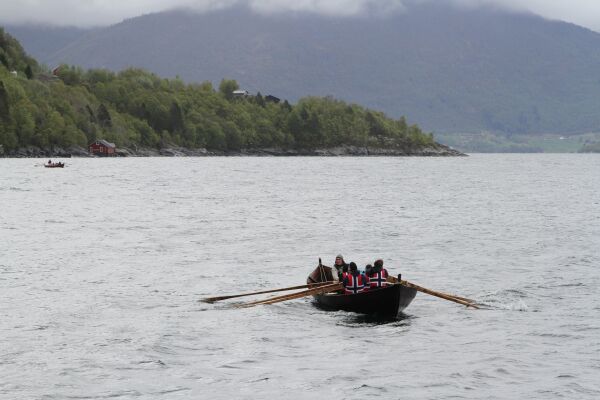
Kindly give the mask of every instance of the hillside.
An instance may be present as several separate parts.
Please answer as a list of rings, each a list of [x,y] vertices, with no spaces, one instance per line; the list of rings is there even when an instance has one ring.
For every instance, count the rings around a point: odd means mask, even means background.
[[[384,114],[328,97],[306,97],[293,104],[262,96],[235,96],[238,85],[235,80],[222,80],[217,90],[208,82],[201,84],[186,84],[179,79],[165,79],[140,69],[128,69],[116,74],[106,70],[88,70],[62,65],[51,74],[25,53],[19,43],[0,28],[0,154],[31,154],[16,149],[32,146],[52,151],[54,147],[84,146],[97,139],[106,139],[121,146],[161,148],[179,146],[189,149],[205,149],[221,153],[273,148],[277,154],[315,154],[323,149],[357,147],[359,153],[375,153],[453,155],[457,153],[434,142],[432,135],[426,134],[416,125],[408,125],[403,118],[396,120],[388,118]]]
[[[9,32],[13,37],[17,38],[22,45],[26,48],[27,52],[41,62],[44,63],[52,62],[51,59],[56,53],[74,41],[80,39],[82,36],[93,32],[93,30],[71,27],[58,27],[30,25],[10,25],[4,27],[5,31]]]
[[[411,7],[407,12],[386,18],[367,17],[339,18],[302,14],[260,15],[240,7],[199,15],[180,11],[141,16],[82,36],[42,61],[51,64],[64,62],[90,67],[100,67],[118,70],[134,65],[139,66],[165,77],[179,76],[187,82],[209,80],[216,84],[224,76],[237,80],[243,88],[294,100],[307,95],[327,95],[381,110],[396,118],[405,115],[425,129],[440,133],[496,132],[506,135],[529,133],[578,133],[600,130],[600,35],[575,25],[547,20],[534,16],[482,9],[458,9],[436,3]]]

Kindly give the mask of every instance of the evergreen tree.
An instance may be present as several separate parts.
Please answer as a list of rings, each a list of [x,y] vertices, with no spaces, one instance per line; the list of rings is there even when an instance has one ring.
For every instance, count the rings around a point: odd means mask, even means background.
[[[33,77],[33,72],[31,66],[28,64],[26,67],[25,72],[25,76],[26,74],[27,79],[32,79]]]
[[[0,62],[5,68],[9,69],[9,65],[8,60],[4,52],[0,47]]]
[[[282,102],[282,107],[285,111],[289,112],[292,111],[292,107],[287,100],[284,100],[283,104]]]
[[[170,127],[172,132],[182,132],[184,128],[184,119],[182,111],[177,101],[173,101],[170,111]]]
[[[255,97],[256,103],[261,107],[265,107],[266,105],[266,103],[263,96],[262,96],[260,92],[257,92],[257,94]]]
[[[5,86],[3,81],[0,81],[0,120],[8,121],[10,117],[10,108],[8,94]]]
[[[102,127],[111,127],[112,125],[112,121],[111,116],[108,110],[104,104],[105,103],[101,103],[98,108],[97,115],[98,121]]]

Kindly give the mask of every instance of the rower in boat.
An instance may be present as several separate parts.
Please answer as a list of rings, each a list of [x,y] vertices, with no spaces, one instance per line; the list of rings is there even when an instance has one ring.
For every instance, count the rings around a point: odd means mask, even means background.
[[[340,254],[338,254],[335,259],[334,266],[335,270],[331,272],[333,272],[333,280],[336,281],[342,281],[345,275],[344,274],[348,272],[348,265],[344,260],[343,256]]]
[[[380,288],[388,285],[387,279],[389,276],[388,272],[383,266],[383,259],[379,259],[374,262],[373,268],[367,269],[367,275],[369,283],[369,288],[372,289]]]
[[[368,289],[368,280],[366,276],[362,273],[358,271],[357,265],[353,261],[349,265],[349,269],[343,280],[344,289],[346,294],[354,294],[361,293]]]
[[[354,294],[347,294],[338,292],[317,294],[314,295],[316,305],[322,309],[335,311],[342,310],[365,314],[389,317],[394,317],[411,303],[417,293],[416,289],[398,284],[393,284],[374,290],[367,290]],[[332,276],[336,274],[336,269],[319,264],[307,278],[307,284],[322,283],[334,280]]]

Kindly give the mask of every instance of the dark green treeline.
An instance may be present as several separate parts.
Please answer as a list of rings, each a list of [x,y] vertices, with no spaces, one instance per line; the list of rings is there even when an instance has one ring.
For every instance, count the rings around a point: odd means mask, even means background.
[[[218,89],[214,89],[211,83],[187,84],[179,79],[163,79],[141,69],[130,69],[117,73],[104,70],[88,70],[62,65],[52,73],[25,54],[19,43],[0,28],[0,143],[5,150],[32,145],[44,148],[55,146],[85,145],[100,138],[114,142],[119,146],[141,145],[151,147],[177,146],[227,151],[256,148],[277,147],[291,149],[310,149],[349,145],[406,149],[417,148],[434,143],[432,135],[423,133],[416,125],[408,126],[404,118],[397,120],[387,118],[384,114],[328,97],[306,97],[293,106],[286,101],[275,103],[262,95],[235,97],[233,91],[239,89],[235,80],[223,80]]]

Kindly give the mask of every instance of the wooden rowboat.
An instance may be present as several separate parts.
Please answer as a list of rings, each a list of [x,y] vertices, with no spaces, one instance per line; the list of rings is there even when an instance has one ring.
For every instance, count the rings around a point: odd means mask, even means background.
[[[58,163],[44,164],[44,167],[49,168],[64,168],[65,164],[60,162]]]
[[[379,289],[374,289],[355,294],[350,294],[328,293],[315,295],[314,298],[317,305],[321,308],[327,310],[340,310],[383,317],[394,317],[408,306],[416,296],[417,290],[413,288],[404,286],[399,284],[393,284]],[[310,274],[307,280],[307,284],[330,281],[333,279],[331,267],[319,266]]]

